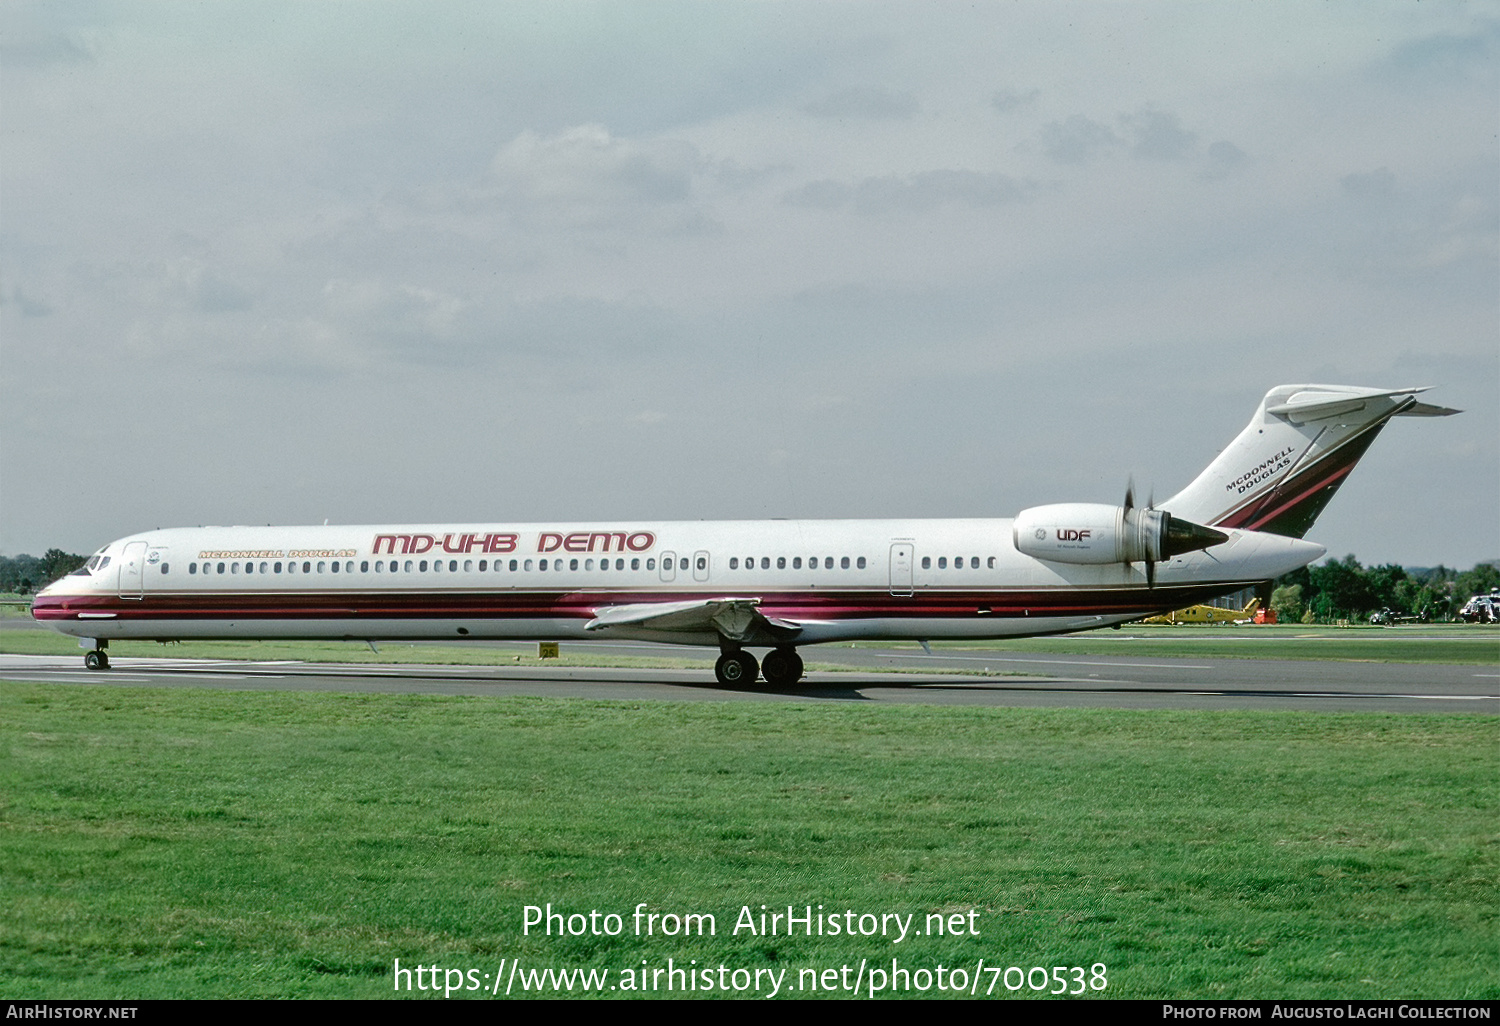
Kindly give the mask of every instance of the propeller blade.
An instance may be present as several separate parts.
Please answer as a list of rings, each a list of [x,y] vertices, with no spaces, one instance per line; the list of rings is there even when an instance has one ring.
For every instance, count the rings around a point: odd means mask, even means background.
[[[1127,479],[1127,487],[1123,504],[1124,509],[1128,511],[1134,508],[1133,489],[1133,475]]]

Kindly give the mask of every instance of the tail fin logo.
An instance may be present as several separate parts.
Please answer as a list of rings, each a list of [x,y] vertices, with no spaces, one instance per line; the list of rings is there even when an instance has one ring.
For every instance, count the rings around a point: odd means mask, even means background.
[[[1226,491],[1242,494],[1252,488],[1268,479],[1276,473],[1291,466],[1293,462],[1291,458],[1296,449],[1292,446],[1287,446],[1279,452],[1225,486]]]

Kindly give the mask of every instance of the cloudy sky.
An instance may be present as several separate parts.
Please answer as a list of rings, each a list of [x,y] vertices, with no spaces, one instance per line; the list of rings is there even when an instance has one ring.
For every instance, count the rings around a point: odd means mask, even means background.
[[[1500,7],[1486,3],[292,3],[9,2],[0,19],[0,553],[89,550],[143,528],[202,524],[758,517],[1006,516],[1043,501],[1118,501],[1128,478],[1164,497],[1188,482],[1243,425],[1266,389],[1286,381],[1434,387],[1429,399],[1467,413],[1389,426],[1309,537],[1366,562],[1464,565],[1500,555],[1500,142]]]

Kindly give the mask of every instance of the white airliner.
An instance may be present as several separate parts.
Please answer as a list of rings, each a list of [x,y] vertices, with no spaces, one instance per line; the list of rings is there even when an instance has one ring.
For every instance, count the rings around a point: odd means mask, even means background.
[[[799,646],[849,640],[981,639],[1064,633],[1126,622],[1206,600],[1275,578],[1323,556],[1324,547],[1300,540],[1381,428],[1394,416],[1457,413],[1417,401],[1421,388],[1387,389],[1292,384],[1270,390],[1248,426],[1189,486],[1158,508],[1137,506],[1128,487],[1123,505],[1073,503],[1032,507],[1009,519],[719,521],[184,528],[145,532],[109,543],[76,572],[38,593],[31,611],[36,620],[80,639],[90,669],[107,669],[109,640],[250,639],[637,639],[719,647],[716,676],[724,684],[792,685],[804,675]],[[770,648],[758,664],[749,647]]]

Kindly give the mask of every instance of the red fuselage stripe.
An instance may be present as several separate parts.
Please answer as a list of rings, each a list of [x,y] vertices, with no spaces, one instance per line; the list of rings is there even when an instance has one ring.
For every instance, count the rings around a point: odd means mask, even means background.
[[[607,607],[644,602],[685,601],[733,597],[729,591],[710,589],[695,593],[611,592],[497,592],[491,591],[264,593],[223,592],[149,593],[142,599],[124,599],[113,596],[61,596],[38,599],[32,616],[43,622],[78,621],[80,614],[115,614],[99,623],[199,620],[390,620],[461,619],[484,620],[589,619]],[[1252,582],[1228,581],[1192,586],[1082,590],[1029,590],[941,592],[897,597],[883,592],[777,593],[751,592],[742,597],[761,599],[757,608],[766,616],[791,620],[852,620],[874,618],[971,618],[977,615],[1019,616],[1117,615],[1183,606],[1247,586]]]

